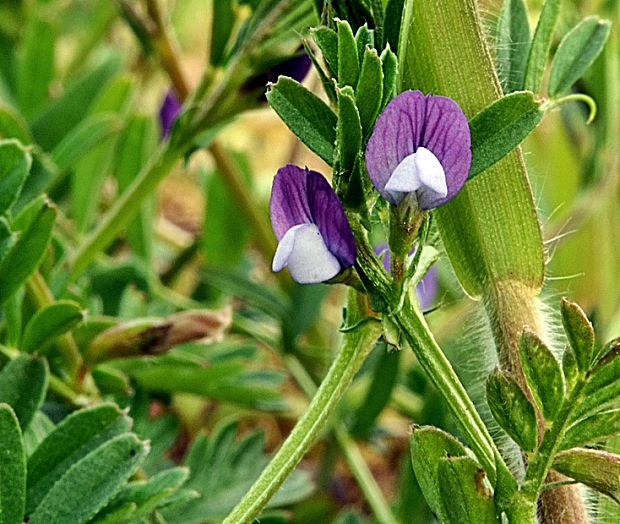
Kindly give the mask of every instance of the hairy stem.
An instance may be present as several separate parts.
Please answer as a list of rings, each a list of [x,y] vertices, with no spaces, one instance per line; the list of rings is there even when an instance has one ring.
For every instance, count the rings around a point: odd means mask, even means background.
[[[379,322],[360,322],[356,329],[343,335],[343,343],[339,353],[306,411],[293,430],[257,480],[241,501],[225,519],[224,524],[249,524],[253,521],[312,445],[342,396],[382,332]],[[350,290],[347,306],[348,314],[364,307],[365,301],[362,296]]]

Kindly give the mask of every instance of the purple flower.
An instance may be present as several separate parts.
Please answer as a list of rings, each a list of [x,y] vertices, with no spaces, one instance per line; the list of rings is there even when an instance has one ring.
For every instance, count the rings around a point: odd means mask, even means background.
[[[437,269],[433,264],[416,287],[416,292],[421,310],[426,310],[433,304],[437,296],[439,288]],[[379,257],[388,274],[391,270],[391,261],[389,248],[387,244],[383,243],[374,247],[375,254]],[[415,251],[415,245],[410,251],[409,255],[413,255]]]
[[[266,100],[264,90],[266,85],[277,81],[279,76],[288,76],[301,83],[308,73],[311,65],[311,59],[303,52],[275,64],[263,71],[253,76],[243,84],[242,91],[246,92],[250,92],[261,89],[261,99]]]
[[[327,181],[320,173],[288,164],[278,170],[273,184],[270,203],[270,211],[272,226],[279,243],[273,260],[272,269],[277,272],[287,266],[293,279],[300,283],[317,283],[326,281],[335,276],[343,269],[354,265],[356,251],[353,235],[340,201]]]
[[[181,110],[182,105],[176,94],[173,90],[169,90],[165,97],[159,112],[161,128],[161,137],[166,138],[169,134],[173,124]]]
[[[366,148],[366,165],[371,180],[381,195],[393,204],[398,205],[407,194],[413,193],[420,209],[427,210],[438,206],[453,198],[462,187],[467,179],[471,162],[470,133],[467,119],[458,104],[452,99],[442,96],[424,95],[419,91],[405,91],[393,99],[378,118]]]

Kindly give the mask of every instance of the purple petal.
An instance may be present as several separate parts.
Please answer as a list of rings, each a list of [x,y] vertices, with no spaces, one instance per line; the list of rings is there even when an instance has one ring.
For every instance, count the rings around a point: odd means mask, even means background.
[[[336,194],[324,177],[315,171],[308,171],[308,194],[309,204],[313,219],[319,230],[329,250],[339,261],[343,267],[352,266],[355,262],[356,251],[354,237],[342,206]]]
[[[393,99],[378,118],[366,150],[366,162],[369,175],[377,190],[391,203],[396,203],[395,198],[384,190],[385,186],[396,168],[404,158],[416,152],[419,147],[424,147],[433,153],[441,163],[445,173],[448,192],[445,197],[435,198],[424,192],[418,193],[418,203],[421,209],[429,209],[440,205],[454,197],[463,186],[467,178],[471,162],[470,135],[467,119],[458,105],[454,100],[442,96],[424,95],[419,91],[405,91]]]
[[[332,188],[324,177],[320,173],[288,164],[279,170],[274,180],[270,203],[270,211],[272,224],[276,237],[280,241],[289,229],[300,224],[315,224],[318,228],[325,243],[330,252],[338,259],[343,268],[353,265],[355,261],[355,245],[353,235],[341,204]]]
[[[299,82],[302,82],[305,78],[311,66],[311,60],[305,53],[301,53],[279,63],[272,67],[266,74],[267,82],[276,82],[279,76],[282,75],[290,77]]]
[[[161,128],[161,134],[162,138],[167,137],[181,109],[181,103],[174,91],[170,89],[165,97],[159,112]]]
[[[437,270],[435,266],[432,266],[425,275],[416,287],[416,292],[421,310],[423,311],[429,308],[435,300],[438,292],[438,285]]]

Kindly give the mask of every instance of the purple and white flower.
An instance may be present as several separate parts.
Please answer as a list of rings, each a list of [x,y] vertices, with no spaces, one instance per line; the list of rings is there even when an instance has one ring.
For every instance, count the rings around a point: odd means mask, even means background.
[[[355,261],[356,250],[353,235],[340,201],[326,179],[320,173],[289,164],[278,170],[273,184],[270,203],[270,211],[272,226],[279,243],[272,264],[273,271],[279,271],[287,266],[293,279],[302,284],[324,282],[335,276],[342,270],[353,265]]]
[[[434,208],[453,198],[460,190],[467,179],[471,162],[470,133],[467,119],[460,107],[454,100],[443,96],[425,95],[419,91],[406,91],[395,97],[378,118],[366,148],[366,163],[369,176],[379,193],[392,204],[397,205],[408,195],[414,195],[418,208],[424,210]]]

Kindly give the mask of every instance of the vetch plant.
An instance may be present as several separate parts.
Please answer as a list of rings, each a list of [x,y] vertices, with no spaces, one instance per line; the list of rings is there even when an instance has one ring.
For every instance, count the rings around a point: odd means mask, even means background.
[[[3,3],[0,9],[0,430],[0,522],[74,524],[307,522],[404,524],[408,522],[545,524],[617,521],[620,514],[620,366],[619,179],[620,104],[617,99],[619,40],[609,21],[592,15],[574,24],[578,8],[567,10],[559,0],[545,0],[536,14],[532,2],[505,0],[487,28],[474,0],[228,0],[201,2],[51,0]],[[291,131],[289,138],[272,128],[268,111],[273,111]],[[600,2],[600,12],[620,22],[614,2]]]

